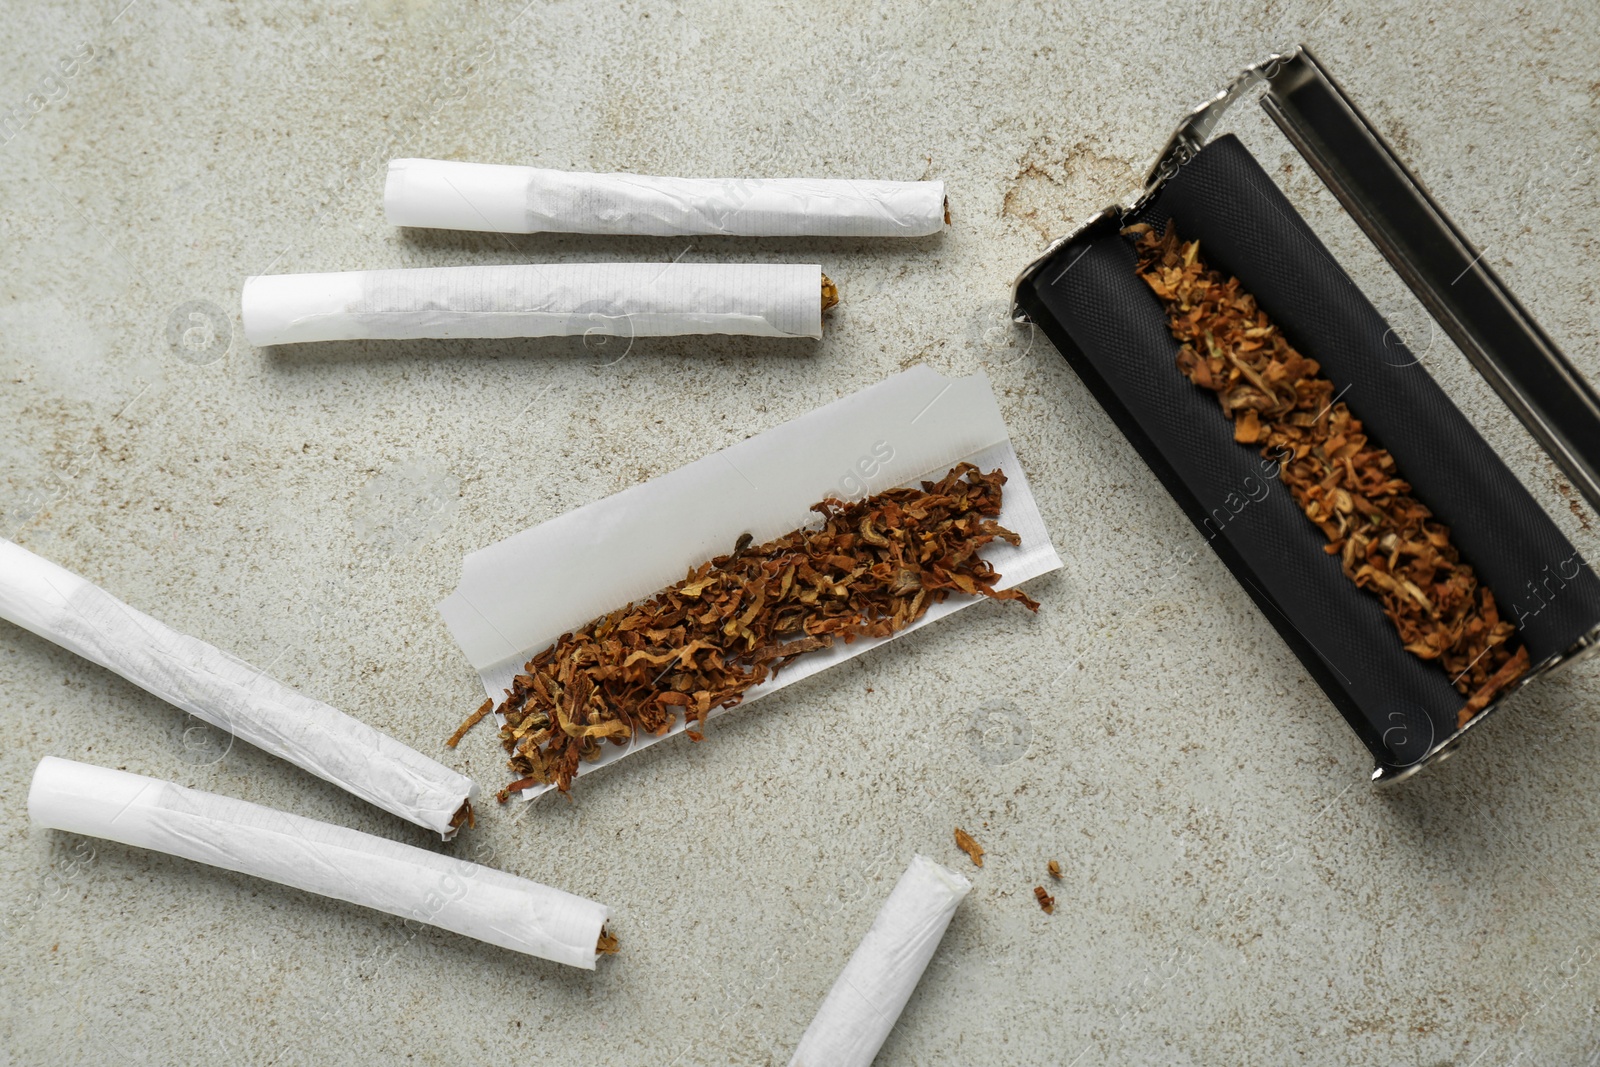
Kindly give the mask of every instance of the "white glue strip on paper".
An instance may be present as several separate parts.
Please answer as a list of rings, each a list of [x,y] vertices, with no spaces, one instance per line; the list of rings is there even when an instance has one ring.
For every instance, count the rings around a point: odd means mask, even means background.
[[[384,193],[387,221],[396,226],[518,233],[556,232],[588,234],[915,237],[939,233],[945,225],[946,196],[943,182],[831,179],[705,179],[559,171],[530,167],[422,159],[391,160]]]
[[[854,499],[928,478],[936,480],[961,461],[1006,474],[999,524],[1019,534],[1020,546],[992,542],[981,554],[1001,574],[996,589],[1009,588],[1061,567],[985,375],[947,379],[924,364],[659,477],[541,524],[466,556],[460,585],[438,608],[496,704],[528,660],[567,632],[682,580],[690,568],[730,550],[744,532],[759,544],[814,522],[810,508],[825,497]],[[747,703],[979,601],[979,597],[952,595],[894,636],[842,642],[798,657],[778,675],[746,692]],[[579,776],[685,730],[682,718],[663,736],[637,731],[627,746],[604,745],[599,759],[579,765]],[[554,787],[546,784],[521,791],[529,799]]]
[[[822,330],[823,276],[819,265],[699,263],[517,264],[254,276],[243,283],[242,310],[246,338],[255,346],[354,339],[499,338],[601,335],[630,337],[717,334],[819,338]]]
[[[387,811],[440,834],[447,840],[456,833],[451,821],[476,792],[475,782],[342,712],[283,685],[243,661],[203,641],[178,632],[130,606],[86,580],[8,540],[0,539],[0,617],[111,671],[160,698]]]
[[[899,1017],[938,946],[956,909],[972,886],[961,874],[916,854],[805,1031],[789,1067],[869,1067]]]
[[[136,774],[48,756],[37,766],[27,800],[33,824],[148,849],[268,880],[445,929],[501,947],[585,969],[593,969],[608,909],[598,903],[484,866],[232,798],[212,794]]]

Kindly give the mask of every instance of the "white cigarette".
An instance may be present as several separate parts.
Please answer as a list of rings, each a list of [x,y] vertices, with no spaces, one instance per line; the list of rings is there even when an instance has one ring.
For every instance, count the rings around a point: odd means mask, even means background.
[[[246,338],[255,346],[348,339],[497,338],[591,335],[631,337],[700,334],[733,334],[820,338],[824,286],[820,265],[693,263],[637,263],[633,264],[526,264],[406,269],[248,277],[241,298]]]
[[[34,824],[153,850],[268,880],[442,928],[495,945],[577,967],[593,969],[608,909],[598,903],[493,869],[341,827],[144,776],[48,756],[36,768],[28,798],[29,816]]]
[[[178,632],[126,604],[81,577],[5,539],[0,539],[0,617],[82,656],[197,717],[405,819],[451,838],[457,830],[451,822],[477,790],[475,782],[334,708],[283,685],[243,661],[203,641]]]
[[[385,214],[392,225],[510,233],[561,232],[590,234],[914,237],[940,233],[945,223],[945,190],[943,182],[821,179],[702,179],[642,176],[633,174],[568,172],[530,167],[419,159],[391,160],[385,188]]]
[[[958,905],[971,888],[967,878],[918,854],[898,882],[801,1039],[790,1067],[869,1067],[899,1017],[933,955]]]

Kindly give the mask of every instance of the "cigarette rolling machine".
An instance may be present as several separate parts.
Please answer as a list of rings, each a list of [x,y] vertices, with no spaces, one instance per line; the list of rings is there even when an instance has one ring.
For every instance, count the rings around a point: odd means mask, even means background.
[[[1164,150],[1135,201],[1107,208],[1075,233],[1056,241],[1018,277],[1012,315],[1041,327],[1206,538],[1375,757],[1374,783],[1396,782],[1449,755],[1478,724],[1534,679],[1592,650],[1600,638],[1600,584],[1587,563],[1389,327],[1241,142],[1231,135],[1211,138],[1219,118],[1232,103],[1259,88],[1261,104],[1434,317],[1593,506],[1600,510],[1600,400],[1308,50],[1301,47],[1246,69],[1227,89],[1186,117]],[[1470,716],[1446,669],[1407,650],[1376,596],[1354,584],[1300,505],[1268,474],[1272,491],[1238,503],[1265,474],[1258,449],[1238,442],[1215,397],[1181,373],[1163,302],[1137,274],[1132,224],[1145,223],[1160,232],[1170,221],[1223,276],[1236,276],[1297,351],[1316,362],[1372,441],[1388,451],[1415,498],[1433,512],[1527,650],[1529,669]]]

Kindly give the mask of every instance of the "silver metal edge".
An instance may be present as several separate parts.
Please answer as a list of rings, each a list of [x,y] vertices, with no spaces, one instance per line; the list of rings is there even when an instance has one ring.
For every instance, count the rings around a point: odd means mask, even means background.
[[[1535,680],[1588,658],[1600,650],[1600,625],[1584,634],[1565,651],[1551,656],[1527,672],[1473,718],[1437,744],[1415,762],[1402,768],[1393,768],[1378,764],[1372,772],[1371,781],[1374,786],[1386,788],[1410,779],[1426,768],[1445,761],[1460,747],[1463,738],[1491,715],[1502,708],[1516,694]]]
[[[1600,397],[1499,278],[1424,185],[1309,50],[1303,48],[1292,65],[1261,100],[1263,108],[1452,341],[1592,506],[1600,508],[1600,472],[1569,438],[1567,430],[1551,422],[1537,398],[1531,397],[1506,373],[1504,361],[1444,299],[1428,272],[1416,262],[1382,205],[1346,181],[1319,141],[1326,131],[1313,124],[1290,101],[1288,93],[1309,83],[1321,88],[1344,119],[1340,131],[1363,139],[1382,159],[1413,205],[1431,217],[1434,237],[1452,247],[1465,267],[1452,286],[1470,273],[1484,288],[1488,299],[1500,305],[1539,360],[1539,364],[1591,413],[1600,410]]]

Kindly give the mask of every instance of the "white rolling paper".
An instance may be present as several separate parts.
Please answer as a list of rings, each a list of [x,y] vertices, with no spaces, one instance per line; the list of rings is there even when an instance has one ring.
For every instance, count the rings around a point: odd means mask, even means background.
[[[528,659],[567,632],[682,579],[687,569],[728,550],[744,531],[760,543],[805,525],[816,517],[810,506],[827,496],[858,497],[943,474],[962,460],[1006,473],[1000,524],[1021,536],[1019,547],[995,541],[982,554],[1002,575],[996,588],[1010,588],[1061,567],[988,380],[982,374],[950,379],[922,364],[665,474],[520,532],[466,556],[459,587],[438,606],[453,636],[478,672],[486,694],[498,704]],[[977,597],[951,596],[895,635],[839,643],[796,659],[781,674],[748,691],[741,706],[979,602]],[[597,760],[579,765],[580,777],[686,730],[681,715],[666,735],[638,732],[627,746],[606,745]],[[539,785],[518,794],[530,800],[555,786]]]
[[[0,617],[102,666],[168,702],[383,809],[449,838],[456,832],[450,821],[477,790],[475,782],[342,712],[283,685],[243,661],[203,641],[178,632],[126,604],[81,577],[5,539],[0,539]]]
[[[568,172],[530,167],[422,159],[392,159],[385,187],[385,213],[391,225],[512,233],[559,232],[592,234],[913,237],[940,233],[945,223],[945,188],[941,181],[906,182],[839,179],[704,179],[642,176],[633,174]]]
[[[30,819],[37,825],[149,849],[268,880],[442,928],[498,946],[585,969],[593,969],[608,909],[596,902],[493,869],[345,828],[136,774],[47,756],[37,766],[27,800]]]
[[[255,346],[351,339],[498,338],[597,335],[626,337],[719,334],[820,338],[822,327],[822,273],[819,265],[698,263],[499,264],[495,265],[257,276],[246,279],[241,299],[246,338]]]
[[[938,946],[958,904],[971,888],[967,878],[920,855],[915,855],[803,1035],[790,1067],[869,1067],[899,1017]]]

